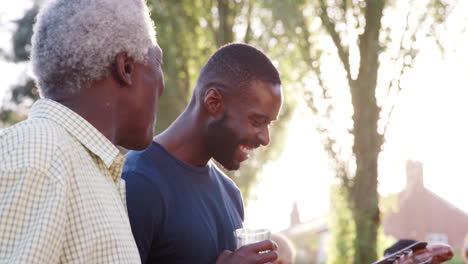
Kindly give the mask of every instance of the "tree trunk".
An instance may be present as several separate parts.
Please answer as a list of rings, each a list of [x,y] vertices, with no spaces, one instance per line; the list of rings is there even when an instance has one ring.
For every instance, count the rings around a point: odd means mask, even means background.
[[[224,45],[224,44],[233,42],[234,38],[233,27],[234,22],[233,13],[234,9],[229,6],[229,0],[217,0],[218,7],[219,27],[217,38],[217,43],[218,47]]]
[[[382,137],[378,132],[378,122],[381,108],[377,105],[375,94],[377,82],[379,64],[378,57],[380,51],[379,34],[381,27],[382,12],[385,2],[384,0],[367,0],[365,13],[366,23],[364,33],[359,37],[360,63],[358,78],[351,82],[351,93],[354,112],[353,116],[354,126],[353,132],[354,138],[353,150],[356,160],[356,171],[353,185],[351,189],[352,212],[356,228],[356,232],[354,245],[355,249],[355,256],[354,263],[359,264],[371,263],[377,259],[376,245],[377,241],[377,232],[380,222],[379,216],[377,182],[378,174],[378,158],[382,143]]]
[[[377,124],[379,113],[379,109],[375,102],[374,89],[369,88],[371,81],[367,79],[372,77],[368,76],[360,82],[356,82],[352,92],[354,113],[354,151],[356,159],[356,171],[354,179],[354,183],[350,193],[351,196],[353,217],[356,229],[355,242],[354,241],[355,253],[354,263],[359,264],[370,263],[376,260],[377,253],[376,252],[377,230],[380,223],[379,218],[377,183],[377,179],[378,173],[377,169],[378,157],[380,151],[381,143],[380,136],[377,132]]]

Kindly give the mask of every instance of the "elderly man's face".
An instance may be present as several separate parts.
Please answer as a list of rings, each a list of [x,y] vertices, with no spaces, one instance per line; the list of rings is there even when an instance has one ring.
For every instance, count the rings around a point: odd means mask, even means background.
[[[131,120],[127,120],[127,126],[128,132],[126,136],[129,146],[126,148],[137,149],[143,149],[150,145],[153,137],[157,117],[156,116],[159,103],[159,99],[163,92],[164,88],[164,81],[163,72],[161,67],[162,61],[162,52],[158,45],[149,50],[148,54],[149,58],[147,64],[136,64],[135,71],[135,75],[133,79],[133,95],[128,108],[129,114],[127,115]]]

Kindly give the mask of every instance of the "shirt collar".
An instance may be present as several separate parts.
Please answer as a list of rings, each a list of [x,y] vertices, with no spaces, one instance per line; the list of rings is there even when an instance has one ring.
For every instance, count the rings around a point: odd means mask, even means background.
[[[29,115],[29,119],[42,118],[52,120],[65,129],[90,151],[99,157],[112,172],[123,165],[124,160],[124,156],[119,152],[118,148],[93,126],[89,122],[73,111],[65,106],[55,101],[48,99],[40,99],[33,105]],[[120,176],[120,173],[117,178],[117,173],[110,173],[116,182]],[[111,166],[116,168],[111,170]]]

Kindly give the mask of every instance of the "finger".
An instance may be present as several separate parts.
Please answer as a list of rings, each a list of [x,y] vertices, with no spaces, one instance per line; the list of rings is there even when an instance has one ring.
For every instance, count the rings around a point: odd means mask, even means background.
[[[277,250],[278,248],[277,244],[271,240],[267,240],[263,241],[244,246],[244,250],[257,253],[262,251]]]
[[[257,264],[262,264],[266,263],[273,262],[278,258],[278,254],[276,250],[272,250],[267,252],[257,254],[257,258],[255,262]]]

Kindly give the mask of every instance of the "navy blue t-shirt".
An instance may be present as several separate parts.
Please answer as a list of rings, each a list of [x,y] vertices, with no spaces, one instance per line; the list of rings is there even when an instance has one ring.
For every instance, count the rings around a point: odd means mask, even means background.
[[[223,250],[235,250],[234,230],[241,227],[244,216],[241,194],[237,186],[210,161],[206,167],[193,167],[179,160],[158,143],[153,142],[150,147],[142,151],[129,151],[122,175],[126,182],[126,194],[128,211],[132,229],[140,254],[143,263],[174,264],[181,263],[206,264],[215,263],[217,258]]]

